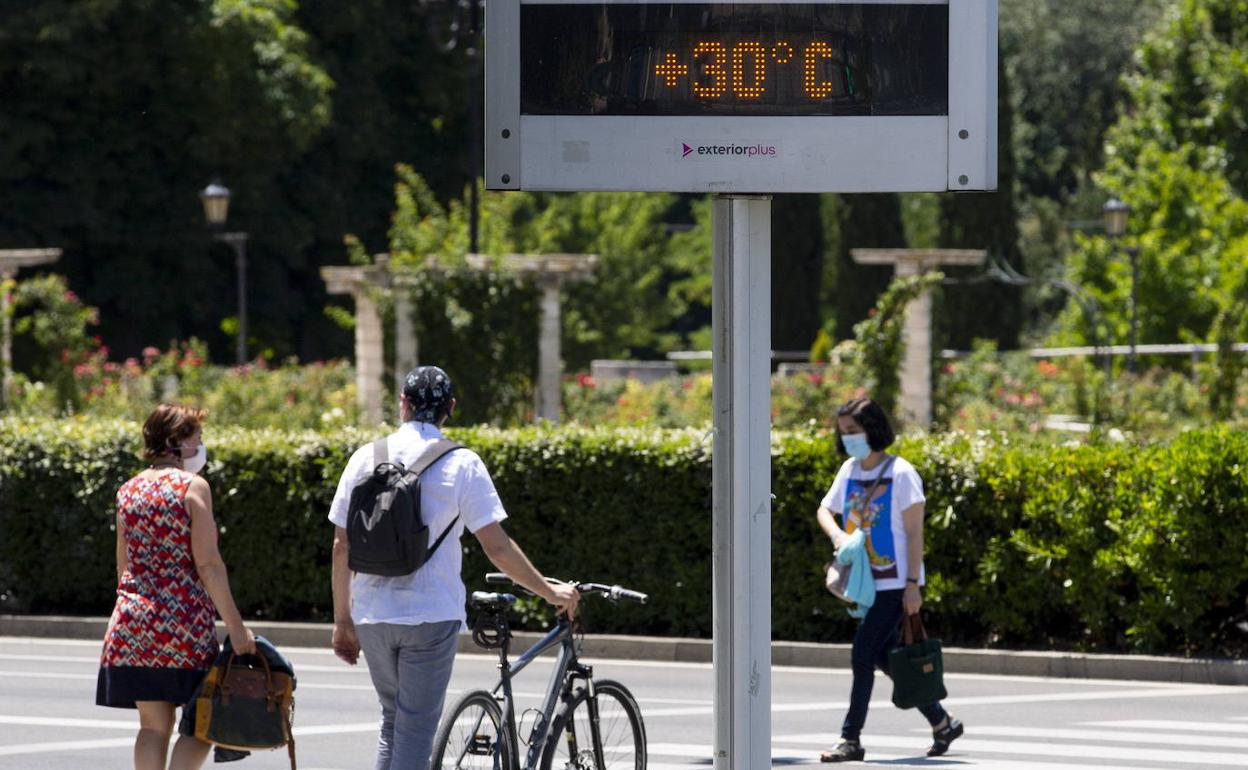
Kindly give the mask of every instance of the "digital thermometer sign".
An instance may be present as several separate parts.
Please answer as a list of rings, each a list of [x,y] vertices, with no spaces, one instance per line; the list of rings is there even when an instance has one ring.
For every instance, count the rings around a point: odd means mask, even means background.
[[[657,4],[617,6],[569,5],[525,5],[521,7],[521,114],[583,115],[938,115],[947,112],[948,38],[948,6],[941,5],[824,4],[770,5]],[[586,29],[600,30],[598,35],[585,35]]]
[[[986,190],[996,187],[997,0],[912,0],[700,2],[586,2],[582,0],[491,0],[486,7],[486,184],[490,189],[675,191],[743,193]]]

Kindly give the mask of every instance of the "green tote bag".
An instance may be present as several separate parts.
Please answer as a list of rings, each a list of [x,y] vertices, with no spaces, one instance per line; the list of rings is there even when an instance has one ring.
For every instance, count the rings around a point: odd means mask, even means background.
[[[901,627],[902,644],[890,651],[888,658],[890,675],[893,681],[892,701],[898,708],[907,709],[938,702],[946,697],[947,693],[943,680],[943,663],[940,639],[929,639],[918,614],[903,616]]]

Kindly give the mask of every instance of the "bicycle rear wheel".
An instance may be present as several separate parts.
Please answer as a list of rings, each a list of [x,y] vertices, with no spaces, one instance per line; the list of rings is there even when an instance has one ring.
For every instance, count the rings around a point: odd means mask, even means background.
[[[645,728],[638,705],[629,691],[620,683],[609,680],[594,681],[597,722],[591,718],[591,703],[586,689],[580,688],[554,719],[543,755],[541,770],[645,770],[647,763]]]
[[[511,770],[512,766],[510,747],[501,717],[501,710],[491,693],[481,690],[464,693],[446,715],[435,739],[431,768],[435,770]]]

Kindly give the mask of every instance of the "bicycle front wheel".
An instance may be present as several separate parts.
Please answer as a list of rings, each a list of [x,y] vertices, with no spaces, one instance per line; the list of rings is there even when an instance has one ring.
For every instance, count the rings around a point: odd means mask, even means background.
[[[511,770],[512,765],[509,742],[503,726],[500,708],[491,693],[482,690],[468,692],[462,695],[445,717],[435,739],[431,768],[435,770]]]
[[[554,719],[547,744],[544,749],[541,770],[645,770],[647,763],[645,730],[639,707],[630,692],[620,683],[610,680],[594,681],[595,698],[590,699],[586,689],[580,689]]]

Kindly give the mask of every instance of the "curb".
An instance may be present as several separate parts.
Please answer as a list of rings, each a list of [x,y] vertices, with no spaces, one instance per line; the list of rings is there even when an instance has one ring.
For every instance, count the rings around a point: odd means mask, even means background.
[[[1127,655],[1109,655],[1063,652],[1040,652],[946,648],[942,651],[946,673],[1062,678],[1124,680],[1213,685],[1248,685],[1248,660]],[[612,635],[585,635],[583,651],[585,657],[709,664],[712,660],[712,641],[700,639]],[[109,618],[85,617],[0,615],[0,636],[102,640]],[[778,666],[849,669],[850,665],[850,645],[797,642],[772,642],[772,664]],[[280,646],[330,648],[331,624],[313,623],[248,621],[248,627]],[[461,633],[458,645],[459,652],[481,652],[467,633]],[[540,638],[541,633],[515,632],[514,637],[520,647]]]

